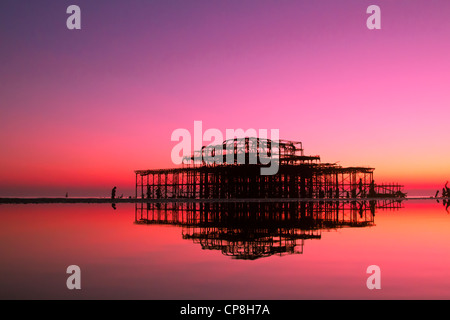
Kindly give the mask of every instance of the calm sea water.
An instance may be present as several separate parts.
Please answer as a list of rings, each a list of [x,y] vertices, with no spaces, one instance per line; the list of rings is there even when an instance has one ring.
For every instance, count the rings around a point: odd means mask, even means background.
[[[240,205],[181,206],[176,208],[150,207],[131,204],[117,204],[115,209],[109,204],[74,204],[0,205],[0,299],[290,299],[450,299],[450,216],[440,202],[430,201],[406,201],[401,204],[374,205],[369,203],[314,204]],[[81,290],[68,290],[66,267],[77,264],[81,270]],[[369,265],[378,265],[381,271],[381,289],[369,290],[366,285]]]

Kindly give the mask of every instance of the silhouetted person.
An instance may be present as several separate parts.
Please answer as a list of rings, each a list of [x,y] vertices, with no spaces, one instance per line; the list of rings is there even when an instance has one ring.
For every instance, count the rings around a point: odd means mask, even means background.
[[[158,187],[156,191],[157,199],[160,199],[162,195],[161,192],[160,187],[159,189]]]
[[[116,193],[116,189],[117,189],[115,185],[113,189],[112,188],[111,199],[115,199]]]
[[[363,185],[361,177],[358,184],[359,191],[358,194],[359,195],[363,196],[362,195],[363,189]]]
[[[66,191],[65,197],[68,198],[68,193]]]
[[[374,180],[372,180],[369,187],[369,195],[370,197],[374,197],[375,195],[375,185]]]

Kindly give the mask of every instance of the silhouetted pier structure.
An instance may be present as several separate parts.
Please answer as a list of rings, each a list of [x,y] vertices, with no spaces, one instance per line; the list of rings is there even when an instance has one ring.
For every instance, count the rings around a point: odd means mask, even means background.
[[[322,232],[336,230],[342,228],[369,227],[374,225],[375,211],[379,209],[397,209],[401,207],[401,201],[383,199],[367,201],[299,202],[255,202],[177,203],[173,202],[163,203],[136,203],[135,223],[141,225],[161,224],[178,226],[182,228],[182,237],[201,245],[202,249],[219,250],[225,255],[238,259],[255,259],[273,255],[296,254],[303,254],[304,240],[313,239],[321,239]]]
[[[279,198],[304,198],[315,199],[326,198],[331,199],[385,197],[402,197],[402,186],[397,184],[383,185],[375,184],[373,174],[374,168],[366,167],[343,167],[334,163],[321,163],[319,155],[305,156],[301,142],[281,140],[276,144],[269,139],[249,138],[225,140],[222,145],[204,147],[185,159],[186,164],[179,168],[148,170],[136,170],[136,198],[161,199],[181,198],[202,199]],[[266,168],[273,164],[266,162],[271,157],[271,161],[275,161],[279,171],[273,175],[261,175],[261,168]],[[277,157],[272,154],[275,149]]]

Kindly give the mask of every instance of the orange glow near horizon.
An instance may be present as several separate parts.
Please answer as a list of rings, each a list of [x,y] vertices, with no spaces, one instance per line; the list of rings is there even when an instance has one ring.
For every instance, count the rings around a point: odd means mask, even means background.
[[[35,157],[31,157],[26,161],[19,161],[12,163],[6,158],[0,159],[0,163],[4,167],[9,166],[10,170],[2,172],[2,177],[0,185],[0,196],[36,196],[62,194],[68,192],[73,196],[96,196],[108,194],[113,185],[117,185],[122,191],[131,196],[134,192],[135,175],[133,170],[170,168],[177,167],[170,159],[171,148],[177,144],[169,139],[164,141],[149,143],[150,147],[131,149],[125,144],[109,149],[104,146],[97,147],[92,143],[92,152],[86,152],[86,147],[80,147],[73,152],[70,147],[61,146],[53,147],[54,153],[42,155],[35,149]],[[405,186],[405,191],[421,190],[413,195],[434,195],[434,191],[441,189],[446,181],[450,180],[450,173],[443,160],[429,167],[413,160],[409,163],[404,163],[394,157],[377,157],[377,155],[346,154],[344,159],[342,150],[329,148],[325,152],[325,156],[321,155],[319,148],[315,147],[313,152],[309,152],[309,143],[304,142],[305,154],[310,155],[320,154],[322,162],[336,162],[343,166],[366,166],[375,168],[374,175],[376,183],[398,183]],[[151,149],[159,150],[159,156],[153,151]],[[148,155],[143,158],[141,152]],[[103,161],[110,158],[112,161]],[[10,195],[7,190],[12,190]],[[87,191],[82,192],[83,188]]]

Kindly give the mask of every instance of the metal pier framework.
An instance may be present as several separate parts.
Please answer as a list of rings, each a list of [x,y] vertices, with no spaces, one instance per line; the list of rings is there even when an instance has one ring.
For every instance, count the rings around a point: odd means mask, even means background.
[[[194,152],[191,157],[185,158],[182,167],[178,168],[150,170],[136,170],[136,198],[160,199],[181,198],[196,199],[291,198],[314,199],[330,198],[334,199],[357,198],[386,197],[402,197],[402,186],[397,184],[383,185],[375,184],[373,174],[375,168],[363,167],[343,167],[334,163],[321,163],[319,155],[311,156],[305,155],[301,142],[281,140],[276,143],[268,139],[248,138],[238,138],[224,141],[222,145],[208,146]],[[275,164],[278,168],[277,173],[272,175],[261,175],[261,168],[269,167]],[[268,163],[267,159],[271,159],[272,163]]]

